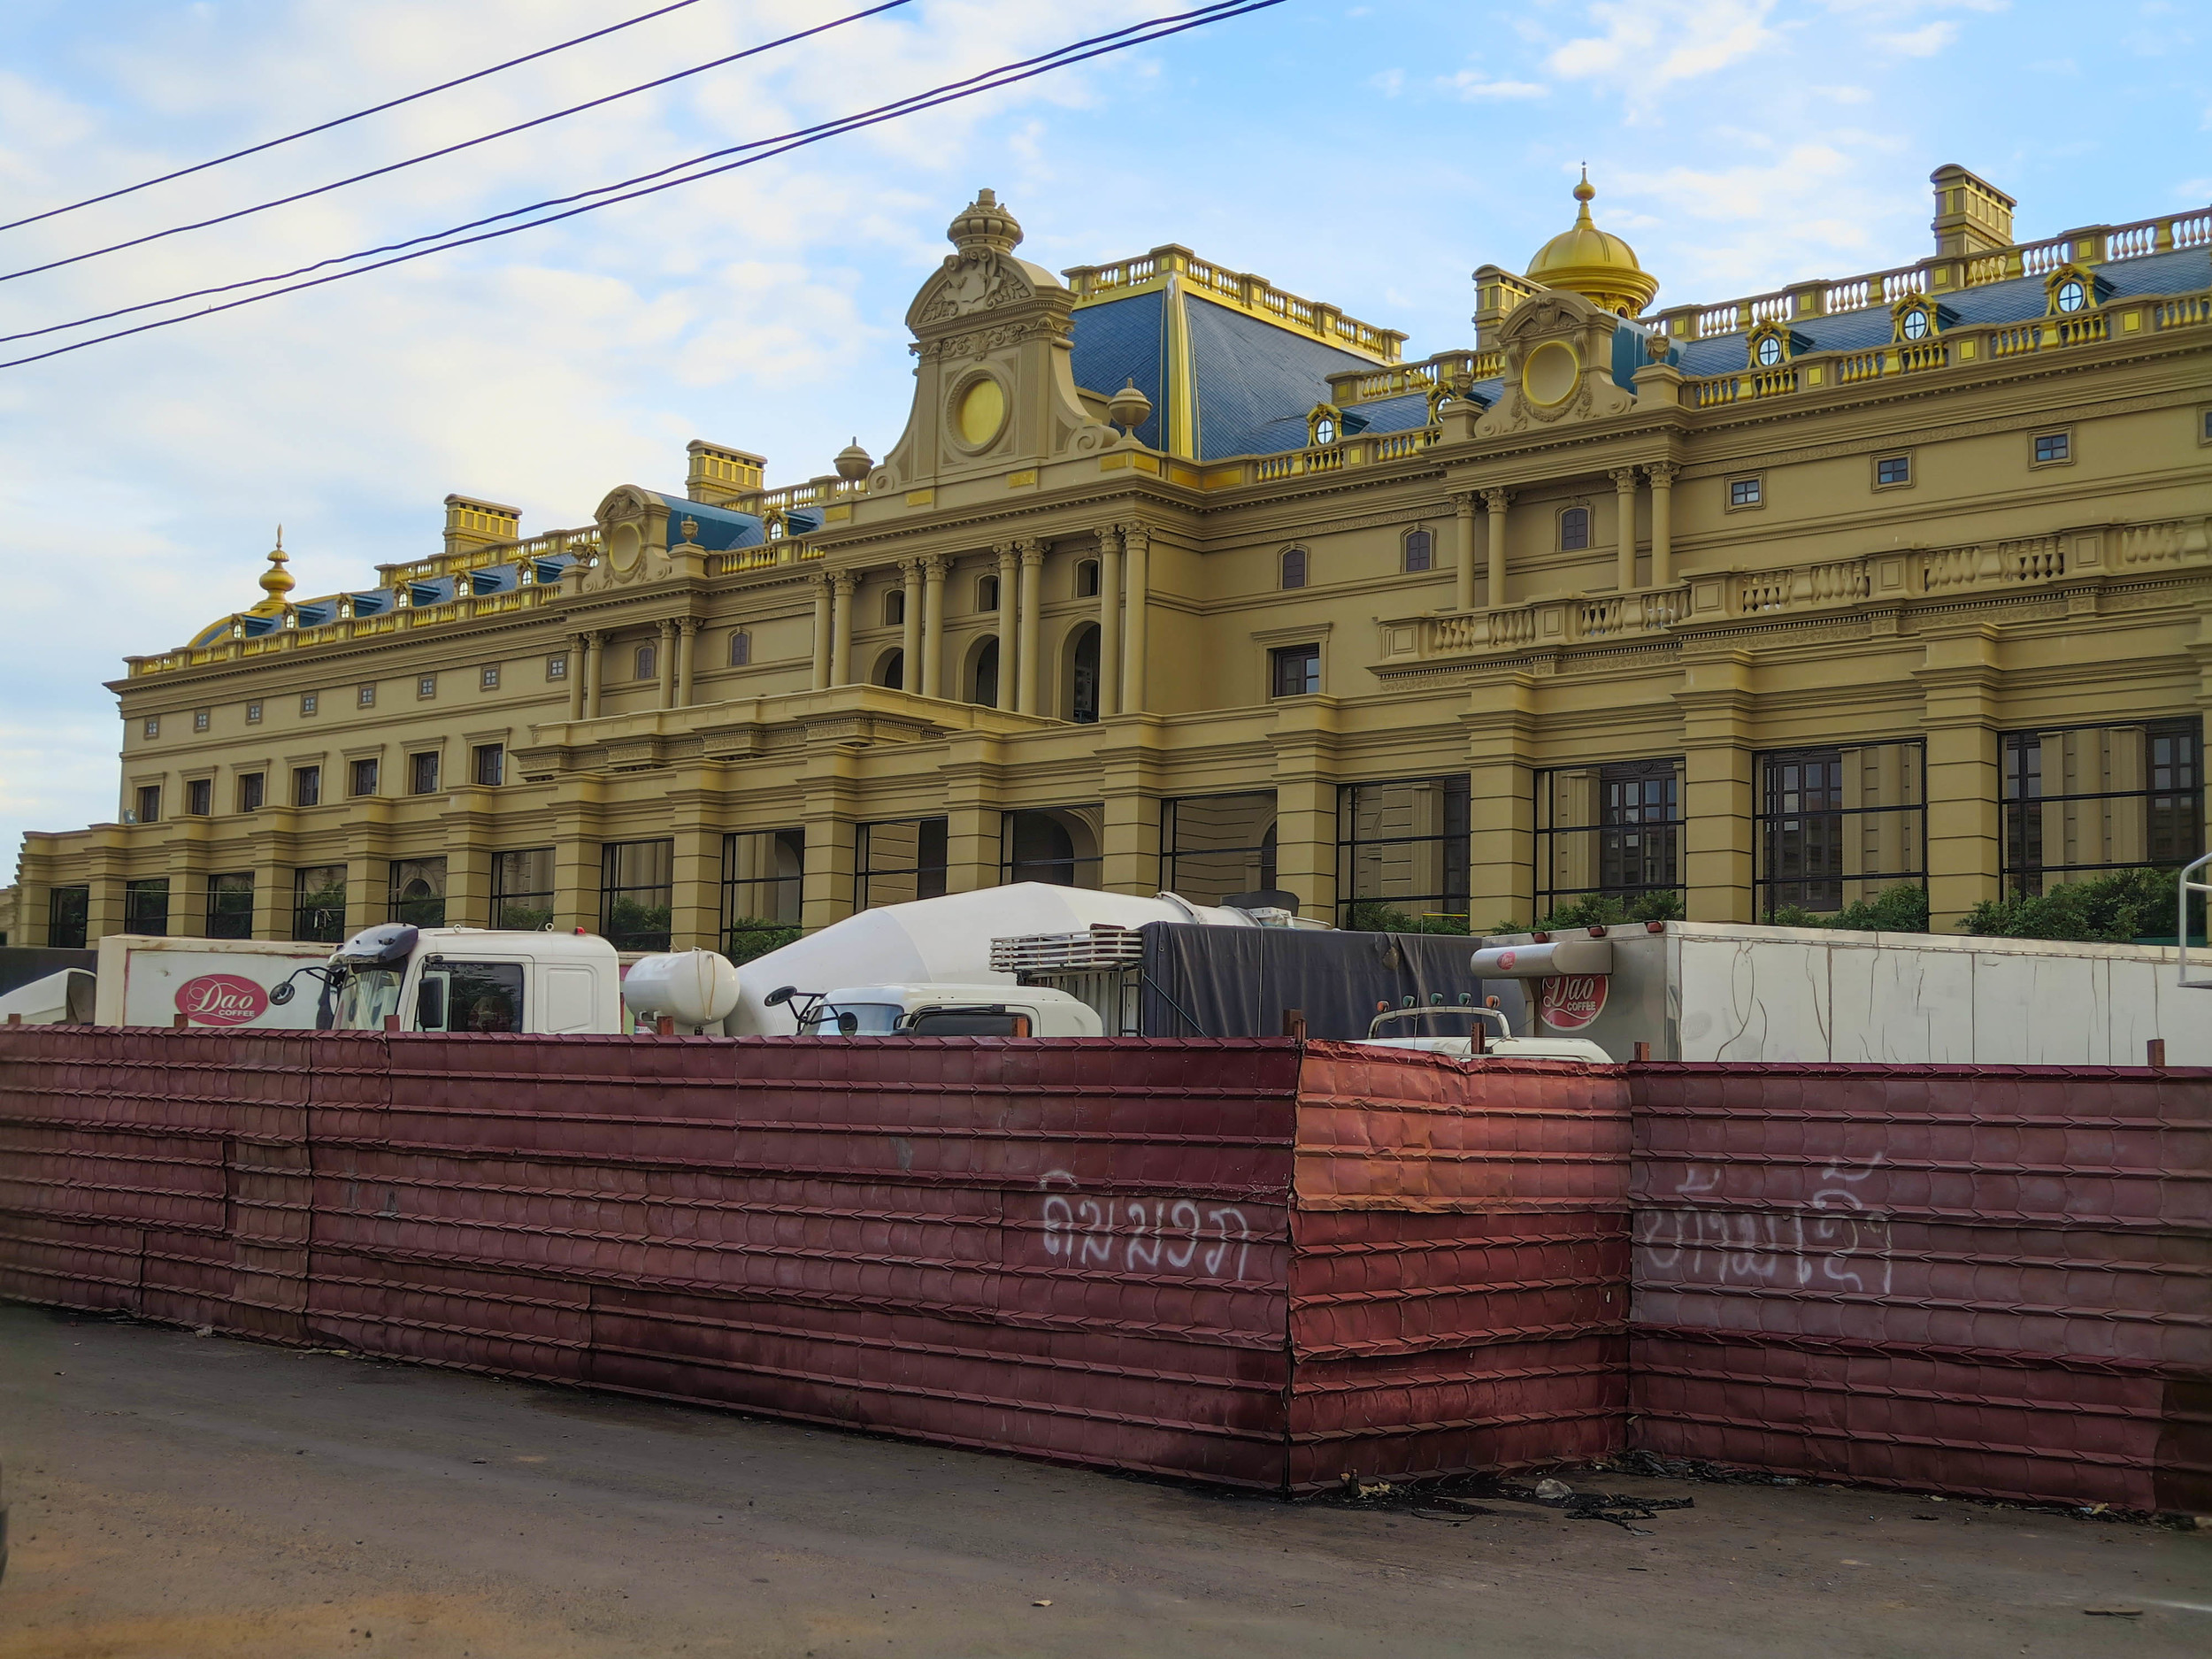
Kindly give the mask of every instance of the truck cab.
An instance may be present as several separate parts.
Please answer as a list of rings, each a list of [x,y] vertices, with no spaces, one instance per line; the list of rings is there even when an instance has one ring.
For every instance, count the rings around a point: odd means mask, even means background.
[[[901,1035],[1103,1036],[1103,1026],[1095,1010],[1072,995],[1049,988],[1004,984],[905,983],[844,987],[820,994],[802,993],[787,986],[768,995],[770,1007],[788,1007],[799,1034],[833,1036]]]
[[[403,924],[388,924],[357,933],[331,955],[325,967],[330,1000],[330,1029],[379,1031],[393,1018],[400,1030],[482,1033],[618,1033],[629,1028],[621,997],[621,966],[613,944],[600,936],[457,927],[420,929]]]

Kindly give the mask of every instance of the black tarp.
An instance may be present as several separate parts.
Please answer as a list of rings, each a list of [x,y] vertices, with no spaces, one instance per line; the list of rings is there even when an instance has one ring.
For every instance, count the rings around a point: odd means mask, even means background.
[[[71,967],[96,972],[97,953],[95,949],[21,947],[0,947],[0,995]]]
[[[1469,964],[1480,940],[1452,935],[1209,926],[1156,922],[1143,926],[1143,1030],[1153,1036],[1269,1036],[1281,1034],[1284,1010],[1302,1010],[1312,1039],[1363,1039],[1379,1001],[1399,1007],[1409,995],[1427,1005],[1438,993],[1450,1005],[1468,993],[1478,1004],[1494,995],[1516,1033],[1527,1029],[1521,982],[1510,979],[1478,980]],[[1467,1021],[1436,1021],[1399,1025],[1386,1035],[1466,1034]]]

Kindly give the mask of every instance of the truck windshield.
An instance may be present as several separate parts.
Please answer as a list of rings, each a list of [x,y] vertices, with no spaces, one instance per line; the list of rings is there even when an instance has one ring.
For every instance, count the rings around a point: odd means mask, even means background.
[[[862,1002],[822,1004],[804,1029],[805,1034],[826,1035],[849,1034],[856,1035],[890,1034],[904,1010],[900,1005]],[[850,1016],[852,1023],[848,1026],[843,1017]]]
[[[397,969],[372,967],[355,970],[343,978],[336,995],[334,1017],[334,1029],[371,1031],[381,1029],[384,1017],[399,1013],[402,972]]]

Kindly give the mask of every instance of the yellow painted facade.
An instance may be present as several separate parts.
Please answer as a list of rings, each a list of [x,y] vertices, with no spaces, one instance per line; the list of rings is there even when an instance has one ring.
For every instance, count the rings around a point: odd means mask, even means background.
[[[1474,345],[1404,363],[1403,337],[1172,247],[1058,278],[1016,257],[1020,228],[987,191],[952,225],[953,252],[913,302],[917,389],[907,430],[879,461],[855,444],[805,483],[771,489],[759,455],[695,442],[682,492],[616,487],[588,526],[525,538],[514,509],[449,495],[442,549],[379,570],[373,588],[301,603],[274,557],[258,603],[176,649],[128,660],[118,822],[27,838],[0,926],[17,945],[149,927],[288,937],[435,910],[449,922],[587,926],[682,946],[720,942],[732,921],[829,923],[863,903],[1034,877],[1206,899],[1265,886],[1294,892],[1307,914],[1351,920],[1353,902],[1524,918],[1579,892],[1678,893],[1692,919],[1751,920],[1784,903],[1827,911],[1899,881],[1925,882],[1938,930],[2001,890],[2203,850],[2202,719],[2212,680],[2212,210],[2019,245],[2003,193],[1952,167],[1935,173],[1935,253],[1909,265],[1717,304],[1646,311],[1657,283],[1590,208],[1523,273],[1479,269]]]

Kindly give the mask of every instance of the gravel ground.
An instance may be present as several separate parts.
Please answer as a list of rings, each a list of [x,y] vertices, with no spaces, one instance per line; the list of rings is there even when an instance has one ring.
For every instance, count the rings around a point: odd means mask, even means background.
[[[1618,1525],[1513,1499],[1477,1499],[1487,1514],[1274,1502],[680,1407],[0,1305],[0,1455],[13,1509],[14,1558],[0,1594],[0,1655],[8,1659],[313,1659],[340,1654],[576,1659],[601,1655],[1509,1655],[1584,1659],[1734,1655],[2156,1656],[2212,1654],[2212,1533],[1836,1487],[1719,1485],[1571,1472],[1576,1489],[1694,1502]]]

